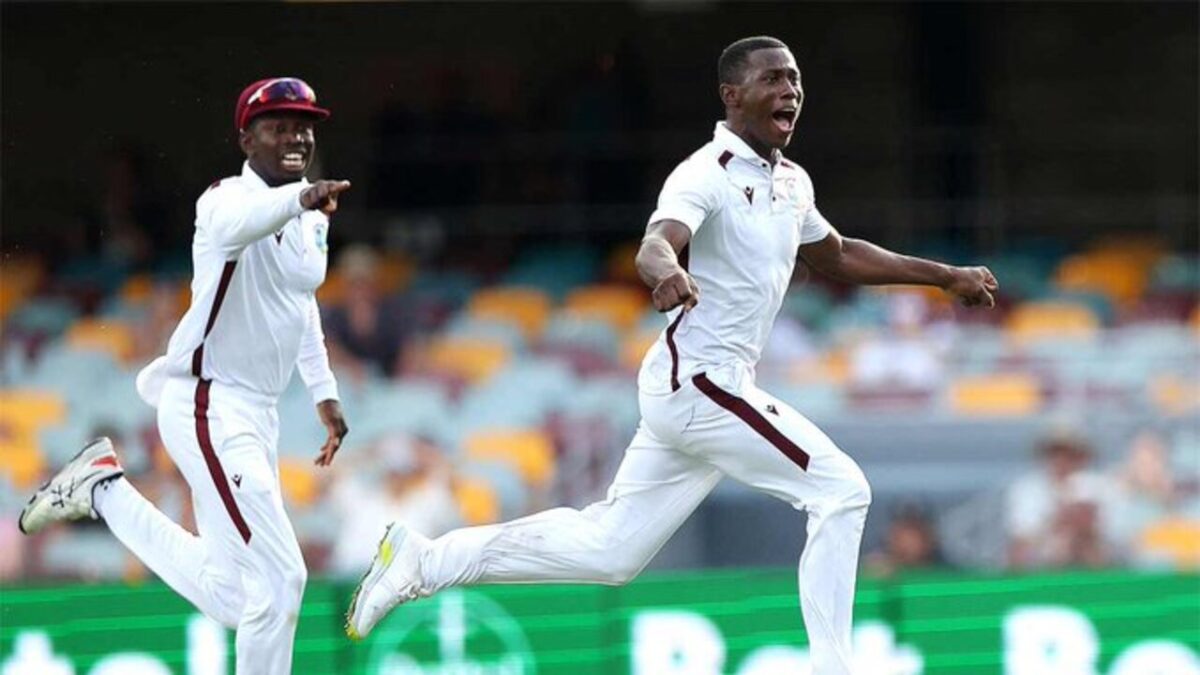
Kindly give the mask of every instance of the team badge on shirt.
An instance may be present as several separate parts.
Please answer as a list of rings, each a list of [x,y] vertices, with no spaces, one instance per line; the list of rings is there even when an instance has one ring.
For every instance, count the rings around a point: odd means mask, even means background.
[[[315,242],[317,247],[323,254],[327,254],[328,250],[327,233],[328,235],[328,223],[321,222],[316,224],[314,231],[315,235]]]

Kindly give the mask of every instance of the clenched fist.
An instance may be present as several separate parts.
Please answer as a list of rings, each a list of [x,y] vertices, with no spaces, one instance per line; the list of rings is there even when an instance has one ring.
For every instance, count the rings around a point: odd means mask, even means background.
[[[681,268],[675,272],[663,278],[652,291],[652,299],[654,308],[660,312],[666,312],[682,304],[687,311],[699,302],[700,291],[693,277]]]
[[[300,194],[300,203],[304,209],[319,209],[327,215],[334,213],[337,209],[338,196],[343,192],[349,189],[351,185],[349,181],[343,180],[318,180]]]
[[[958,267],[952,268],[952,279],[943,289],[957,297],[963,305],[968,307],[981,306],[993,307],[995,303],[993,294],[998,291],[998,282],[992,273],[987,267],[978,266],[974,267]]]

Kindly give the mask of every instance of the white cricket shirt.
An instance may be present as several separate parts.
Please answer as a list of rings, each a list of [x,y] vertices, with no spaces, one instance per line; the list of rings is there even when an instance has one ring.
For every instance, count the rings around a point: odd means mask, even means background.
[[[156,406],[165,377],[190,375],[222,384],[255,401],[273,405],[297,366],[315,402],[338,398],[337,384],[330,368],[314,292],[325,279],[329,218],[319,210],[304,210],[298,196],[310,184],[305,180],[271,188],[245,162],[241,175],[219,180],[198,199],[192,253],[194,270],[191,304],[170,339],[167,354],[151,363],[138,375],[138,389],[144,399]]]
[[[719,121],[712,140],[681,163],[666,180],[649,223],[665,219],[679,220],[691,230],[692,238],[680,257],[681,263],[695,279],[700,291],[699,303],[691,311],[674,310],[667,315],[668,325],[645,356],[639,376],[639,388],[651,394],[669,393],[698,372],[739,364],[752,370],[758,362],[791,279],[799,246],[824,239],[833,229],[816,208],[811,180],[801,167],[781,157],[773,167]]]

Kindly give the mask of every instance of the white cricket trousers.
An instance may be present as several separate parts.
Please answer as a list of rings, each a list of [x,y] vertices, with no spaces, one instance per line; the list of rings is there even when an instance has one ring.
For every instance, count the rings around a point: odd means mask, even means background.
[[[756,387],[748,370],[728,367],[695,376],[670,395],[639,394],[642,420],[604,500],[580,510],[557,508],[506,523],[456,530],[435,540],[420,561],[423,579],[430,592],[454,585],[553,582],[624,584],[635,577],[725,475],[808,511],[807,544],[799,562],[799,599],[809,638],[814,675],[844,675],[852,672],[851,623],[860,543],[871,493],[860,467],[811,422],[789,406]]]
[[[304,560],[281,498],[275,449],[278,435],[278,417],[272,402],[253,400],[222,385],[194,378],[173,378],[166,382],[158,408],[158,428],[166,448],[191,488],[198,534],[194,536],[164,515],[123,478],[96,491],[96,508],[114,535],[166,583],[211,618],[236,631],[236,674],[241,675],[285,675],[291,672],[293,641],[306,578]]]

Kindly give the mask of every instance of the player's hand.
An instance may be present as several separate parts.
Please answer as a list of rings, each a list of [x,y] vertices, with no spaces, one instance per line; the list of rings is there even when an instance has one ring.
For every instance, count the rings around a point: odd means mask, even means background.
[[[339,401],[330,399],[319,402],[317,406],[317,411],[321,422],[327,430],[328,434],[327,440],[321,449],[320,454],[314,463],[319,466],[330,466],[348,430]]]
[[[305,210],[319,209],[327,215],[334,213],[337,209],[339,195],[351,187],[351,182],[344,180],[318,180],[300,194],[300,203]]]
[[[988,267],[978,266],[976,267],[958,267],[952,268],[952,278],[945,290],[958,298],[963,305],[969,307],[981,306],[994,307],[995,303],[994,294],[999,290],[998,282]]]
[[[683,304],[685,311],[694,307],[699,301],[700,291],[693,277],[681,268],[675,272],[663,278],[653,290],[652,295],[653,307],[660,312],[666,312]]]

